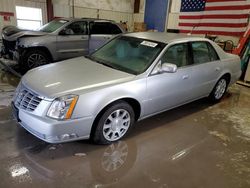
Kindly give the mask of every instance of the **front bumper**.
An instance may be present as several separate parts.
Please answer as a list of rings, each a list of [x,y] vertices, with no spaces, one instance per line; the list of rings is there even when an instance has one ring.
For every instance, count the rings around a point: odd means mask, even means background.
[[[46,141],[44,142],[53,143],[60,143],[78,140],[87,139],[89,138],[93,122],[93,118],[91,117],[87,117],[62,121],[51,119],[47,117],[41,117],[21,109],[18,109],[18,113],[15,113],[19,124],[29,132],[40,139]]]
[[[2,41],[1,52],[0,52],[2,57],[6,58],[4,59],[9,59],[14,60],[13,57],[15,50],[16,45],[16,41],[8,41],[4,39],[2,39]]]

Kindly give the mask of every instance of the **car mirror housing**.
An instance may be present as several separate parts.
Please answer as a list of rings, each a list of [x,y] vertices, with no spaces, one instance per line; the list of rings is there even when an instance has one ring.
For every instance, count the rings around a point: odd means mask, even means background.
[[[175,64],[167,63],[163,63],[161,67],[161,72],[175,73],[177,70],[177,66]]]

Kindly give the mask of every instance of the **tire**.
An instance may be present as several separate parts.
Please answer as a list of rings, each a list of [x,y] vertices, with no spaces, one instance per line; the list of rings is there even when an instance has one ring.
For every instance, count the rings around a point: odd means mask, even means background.
[[[218,102],[222,99],[226,92],[229,82],[227,78],[228,77],[223,76],[223,78],[222,76],[216,84],[209,96],[210,100],[213,102]]]
[[[50,58],[49,58],[48,54],[41,50],[31,50],[27,52],[24,57],[21,61],[21,66],[24,71],[27,71],[36,67],[47,64],[50,62]]]
[[[127,134],[131,129],[134,124],[135,120],[135,114],[133,109],[128,103],[121,101],[113,104],[106,109],[97,121],[95,129],[93,134],[92,139],[96,144],[110,144],[119,140],[127,135]]]

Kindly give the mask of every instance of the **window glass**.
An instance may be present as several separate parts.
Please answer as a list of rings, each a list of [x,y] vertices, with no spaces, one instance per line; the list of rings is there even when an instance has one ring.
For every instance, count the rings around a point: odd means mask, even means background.
[[[192,45],[193,54],[194,62],[195,64],[199,64],[213,61],[218,60],[218,58],[217,54],[211,45],[206,42],[193,42]]]
[[[210,60],[213,61],[219,60],[219,59],[218,55],[213,46],[209,43],[207,43],[208,48],[209,50],[210,56]]]
[[[75,22],[66,27],[67,33],[69,35],[86,35],[87,33],[87,23],[85,22]]]
[[[57,19],[55,20],[54,20],[46,24],[39,29],[39,31],[46,32],[50,33],[55,31],[61,27],[69,21],[61,19]]]
[[[108,23],[98,22],[94,22],[96,23],[91,23],[90,27],[91,31],[91,34],[110,34],[109,27],[108,28]]]
[[[111,34],[120,34],[121,32],[121,30],[117,25],[113,24],[110,23],[109,25],[109,29],[111,32]]]
[[[164,48],[165,44],[158,42],[154,42],[132,37],[128,37],[122,36],[124,37],[119,37],[114,39],[92,54],[90,57],[95,61],[114,68],[122,71],[134,74],[139,74],[145,71],[159,54],[163,48]]]
[[[117,34],[121,33],[121,31],[119,27],[114,24],[107,22],[92,22],[90,25],[91,34]]]
[[[40,21],[25,20],[17,20],[17,23],[18,27],[30,30],[34,30],[40,27],[41,25]]]
[[[168,48],[166,52],[161,59],[161,62],[164,63],[169,63],[177,65],[177,67],[180,67],[188,65],[188,44],[186,43],[180,43],[182,44],[177,44],[172,46]]]
[[[24,29],[35,30],[41,27],[42,23],[42,12],[41,8],[25,7],[20,6],[16,6],[16,12],[17,22],[17,26]]]

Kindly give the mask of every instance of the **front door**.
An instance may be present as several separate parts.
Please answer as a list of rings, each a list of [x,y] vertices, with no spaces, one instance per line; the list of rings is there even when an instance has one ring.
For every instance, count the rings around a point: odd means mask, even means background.
[[[192,66],[190,66],[190,59],[188,53],[188,43],[180,43],[169,47],[161,59],[161,63],[169,63],[176,64],[178,68],[175,73],[158,73],[154,75],[150,75],[147,79],[147,90],[148,106],[146,110],[146,115],[156,113],[179,105],[187,102],[192,99]]]
[[[78,22],[74,22],[67,26],[61,31],[57,37],[57,42],[56,46],[57,50],[57,60],[70,58],[85,55],[89,54],[88,53],[89,38],[87,26],[87,22],[81,21],[76,21]]]

